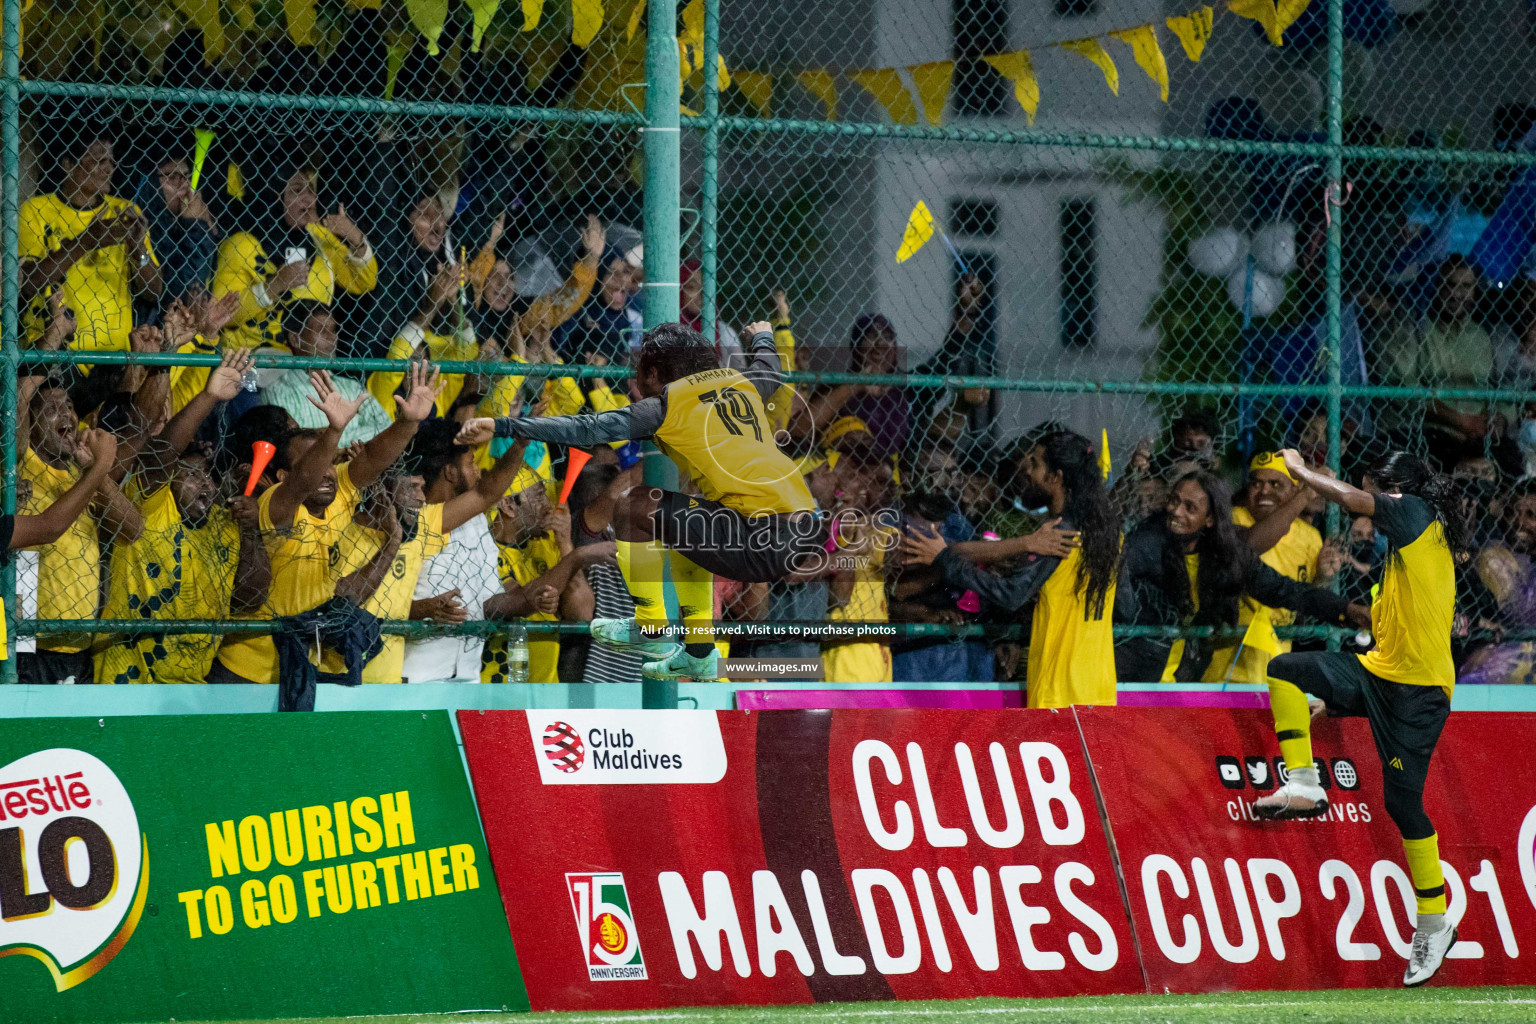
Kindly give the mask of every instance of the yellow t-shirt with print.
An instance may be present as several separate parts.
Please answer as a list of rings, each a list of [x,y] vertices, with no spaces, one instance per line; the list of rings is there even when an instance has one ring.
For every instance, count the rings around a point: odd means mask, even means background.
[[[408,359],[424,347],[431,362],[458,361],[473,361],[478,357],[480,348],[472,330],[466,322],[463,332],[445,335],[427,331],[412,323],[407,323],[391,342],[387,355],[388,359]],[[369,375],[367,386],[370,393],[391,416],[395,415],[396,404],[393,397],[404,377],[404,372],[377,371]],[[435,405],[438,416],[445,417],[464,389],[465,374],[443,374]]]
[[[424,506],[419,511],[413,536],[403,539],[391,564],[375,592],[361,607],[380,620],[408,620],[416,584],[425,560],[441,552],[447,544],[448,536],[443,529],[443,503]],[[337,579],[355,572],[372,560],[384,544],[385,535],[353,521],[342,544],[343,554]],[[405,639],[401,634],[384,633],[382,651],[364,666],[361,679],[365,683],[401,683]]]
[[[1315,576],[1318,557],[1323,545],[1321,534],[1309,524],[1298,519],[1292,522],[1286,535],[1260,557],[1260,561],[1281,575],[1300,582],[1310,582]],[[1233,656],[1239,649],[1236,645],[1216,647],[1203,678],[1204,682],[1265,683],[1270,654],[1253,646],[1244,645],[1236,665],[1232,668]],[[1247,626],[1263,605],[1246,594],[1239,603],[1239,625]],[[1268,608],[1270,620],[1273,626],[1290,625],[1295,619],[1295,613],[1289,609]],[[1242,528],[1252,527],[1256,521],[1246,508],[1233,509],[1233,523]],[[1275,639],[1278,653],[1290,653],[1291,641]]]
[[[38,618],[91,620],[98,617],[100,572],[97,518],[88,507],[56,542],[36,548],[39,553],[37,612]],[[72,464],[62,469],[48,465],[30,447],[21,458],[20,475],[32,484],[30,498],[18,511],[25,515],[38,515],[50,507],[80,479],[80,469]],[[91,637],[81,634],[52,634],[38,636],[38,649],[64,653],[75,653],[88,649]]]
[[[1083,589],[1078,584],[1081,549],[1074,549],[1053,571],[1039,591],[1032,620],[1027,666],[1026,700],[1029,708],[1063,708],[1075,705],[1116,705],[1117,679],[1114,657],[1113,620],[1116,586],[1112,582],[1098,616],[1092,615]]]
[[[541,576],[560,561],[559,545],[552,532],[531,540],[520,547],[498,544],[498,573],[504,584],[526,585]],[[560,646],[558,639],[538,640],[528,640],[529,656],[529,681],[535,683],[558,683],[558,662]],[[507,683],[506,641],[504,637],[494,637],[486,643],[483,659],[482,683]],[[530,621],[557,621],[556,614],[534,613],[527,616]]]
[[[221,333],[221,340],[231,348],[255,348],[278,342],[282,335],[282,315],[287,304],[300,299],[309,299],[328,306],[335,300],[338,290],[360,295],[372,290],[377,282],[377,261],[371,251],[364,260],[354,259],[348,246],[319,222],[305,228],[310,240],[310,275],[305,283],[291,290],[271,306],[262,306],[252,288],[264,283],[275,274],[285,253],[268,254],[255,236],[247,232],[235,232],[221,241],[210,291],[216,300],[231,292],[240,293],[240,303],[230,323]]]
[[[62,280],[63,302],[74,314],[78,325],[69,347],[82,351],[127,351],[133,325],[131,280],[137,269],[139,251],[130,256],[123,243],[94,250],[69,267]],[[32,198],[21,205],[19,216],[19,258],[35,261],[61,249],[67,241],[80,235],[99,217],[111,218],[127,212],[141,212],[130,199],[105,195],[99,205],[89,210],[77,209],[53,193]],[[48,320],[49,287],[30,297],[22,322],[24,337],[34,343],[43,336]],[[154,253],[146,235],[145,246],[154,260]]]
[[[883,569],[885,549],[894,542],[894,531],[883,531],[875,540],[863,562],[854,568],[854,580],[848,603],[829,608],[828,620],[834,622],[888,622],[888,610]],[[851,642],[824,646],[822,655],[825,681],[840,683],[875,683],[892,681],[892,660],[889,646],[883,643]]]
[[[294,615],[314,609],[335,596],[336,571],[342,561],[344,539],[358,506],[359,492],[351,480],[346,463],[336,467],[336,495],[323,515],[315,516],[301,503],[294,515],[292,525],[280,531],[275,528],[268,512],[276,486],[267,489],[259,498],[259,523],[271,564],[271,584],[267,604],[252,618],[269,619]],[[254,683],[278,683],[278,666],[276,647],[269,634],[251,637],[227,639],[218,652],[218,661],[231,672]],[[346,669],[340,656],[327,649],[323,653],[320,671],[339,674]]]
[[[227,509],[214,506],[202,528],[186,529],[169,484],[165,484],[137,503],[145,523],[139,540],[113,545],[109,570],[109,593],[103,617],[115,619],[228,619],[241,540],[238,527]],[[97,683],[204,683],[219,646],[219,637],[203,634],[167,634],[125,638],[95,655]]]

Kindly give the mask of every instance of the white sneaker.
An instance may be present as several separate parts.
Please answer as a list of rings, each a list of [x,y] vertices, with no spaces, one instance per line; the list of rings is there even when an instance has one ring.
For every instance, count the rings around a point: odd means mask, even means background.
[[[1432,978],[1441,966],[1447,953],[1456,941],[1457,929],[1445,922],[1443,914],[1430,915],[1419,915],[1418,923],[1412,941],[1409,963],[1404,975],[1403,983],[1405,987],[1413,987],[1423,984]]]
[[[1327,813],[1329,804],[1325,791],[1320,786],[1316,767],[1291,771],[1286,782],[1274,793],[1260,799],[1251,806],[1256,817],[1268,820],[1283,820],[1316,817]]]

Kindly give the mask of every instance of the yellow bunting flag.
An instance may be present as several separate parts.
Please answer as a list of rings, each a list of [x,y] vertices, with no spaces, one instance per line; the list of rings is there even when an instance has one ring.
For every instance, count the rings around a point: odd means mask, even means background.
[[[602,28],[604,16],[604,8],[602,0],[572,0],[572,28],[571,41],[576,47],[586,48]]]
[[[255,27],[255,18],[252,0],[226,0],[226,6],[230,12],[235,25],[242,30],[248,31]]]
[[[1102,479],[1107,481],[1111,475],[1112,467],[1107,428],[1101,428],[1101,445],[1099,453],[1099,463]]]
[[[771,104],[773,83],[771,74],[765,72],[747,71],[739,69],[733,75],[734,84],[762,117],[771,117]]]
[[[536,30],[541,20],[544,0],[522,0],[522,11],[524,19],[523,32],[529,32]]]
[[[922,249],[934,234],[935,226],[933,215],[924,201],[918,200],[910,215],[895,259],[898,264],[905,262]]]
[[[917,111],[904,82],[894,69],[872,69],[850,72],[848,77],[872,96],[887,112],[896,125],[917,125]]]
[[[1154,27],[1150,23],[1135,28],[1110,32],[1112,37],[1131,46],[1135,61],[1159,87],[1161,100],[1166,103],[1169,98],[1169,79],[1167,65],[1159,44]]]
[[[382,9],[382,0],[347,0],[347,6],[352,9],[357,10],[378,10]]]
[[[1212,33],[1214,18],[1213,8],[1207,5],[1184,16],[1166,18],[1166,25],[1178,37],[1189,60],[1196,63],[1200,61],[1204,48]]]
[[[1034,122],[1040,98],[1039,87],[1028,51],[1022,50],[983,58],[985,62],[1013,84],[1015,99],[1026,113],[1030,124]]]
[[[499,0],[465,0],[466,5],[471,9],[473,17],[471,52],[478,53],[485,33],[499,6]]]
[[[1281,653],[1279,639],[1274,629],[1269,610],[1266,606],[1259,606],[1252,617],[1242,640],[1242,647],[1259,651],[1273,657]]]
[[[316,14],[315,10],[316,0],[283,0],[283,5],[289,38],[296,46],[314,46],[315,34]]]
[[[1310,0],[1281,0],[1277,5],[1276,0],[1228,0],[1227,8],[1234,14],[1256,22],[1262,26],[1270,43],[1275,46],[1283,46],[1283,34],[1307,8]]]
[[[204,53],[209,62],[216,60],[224,51],[226,45],[223,27],[220,21],[218,0],[178,0],[178,7],[187,18],[190,25],[200,31],[203,37]]]
[[[798,83],[823,103],[827,121],[838,121],[837,91],[833,76],[825,69],[811,69],[795,74]]]
[[[680,80],[685,81],[691,76],[693,69],[690,57],[690,49],[686,41],[680,38],[677,42],[680,68]]]
[[[191,189],[196,190],[199,186],[204,165],[207,156],[216,136],[212,130],[199,128],[194,130],[195,143],[189,183]]]
[[[954,62],[948,60],[917,65],[909,67],[926,119],[930,125],[940,126],[951,88],[954,70]]]
[[[646,12],[646,0],[638,0],[631,12],[627,22],[625,39],[628,43],[633,40],[638,31]],[[525,5],[531,0],[524,0]]]
[[[1309,6],[1310,0],[1277,0],[1277,10],[1280,26],[1282,32],[1289,28]]]
[[[1119,81],[1118,70],[1112,59],[1097,38],[1090,37],[1082,39],[1067,41],[1059,44],[1062,48],[1085,57],[1100,68],[1111,91],[1118,96]]]
[[[443,30],[447,14],[448,0],[405,0],[405,5],[412,22],[428,43],[428,53],[435,56],[440,52],[438,42]]]
[[[683,30],[680,37],[697,49],[702,50],[704,43],[704,27],[705,13],[703,0],[691,0],[681,11],[681,18]]]

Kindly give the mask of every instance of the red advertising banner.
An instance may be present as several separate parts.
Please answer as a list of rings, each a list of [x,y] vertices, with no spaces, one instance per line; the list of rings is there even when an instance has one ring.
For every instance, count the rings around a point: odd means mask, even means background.
[[[1074,716],[1053,711],[571,711],[461,711],[460,724],[494,867],[534,1009],[593,1010],[699,1005],[1139,992],[1145,989]]]
[[[1332,806],[1326,818],[1285,822],[1253,821],[1247,806],[1282,782],[1283,772],[1268,712],[1183,709],[1081,708],[1078,717],[1116,844],[1147,979],[1154,992],[1399,986],[1414,926],[1415,902],[1398,833],[1382,805],[1382,771],[1367,723],[1362,718],[1317,721],[1313,750]],[[1530,750],[1536,749],[1536,715],[1479,713],[1451,715],[1431,767],[1426,807],[1439,833],[1450,914],[1459,920],[1459,939],[1434,983],[1463,986],[1536,983],[1536,805],[1529,783]]]

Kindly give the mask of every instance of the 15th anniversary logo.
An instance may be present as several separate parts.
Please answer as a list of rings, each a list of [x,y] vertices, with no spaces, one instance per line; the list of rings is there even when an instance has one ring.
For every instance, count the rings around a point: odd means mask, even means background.
[[[50,971],[59,992],[79,984],[99,972],[128,943],[143,913],[148,889],[149,860],[147,843],[128,793],[109,767],[91,754],[71,748],[55,748],[32,753],[0,768],[0,957],[23,954],[36,958]]]

